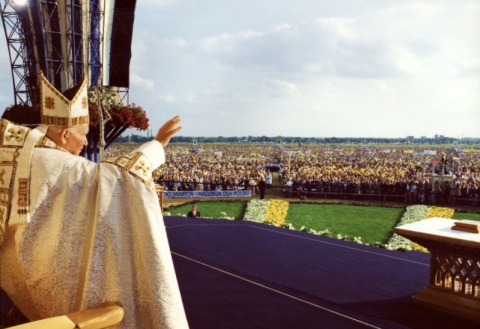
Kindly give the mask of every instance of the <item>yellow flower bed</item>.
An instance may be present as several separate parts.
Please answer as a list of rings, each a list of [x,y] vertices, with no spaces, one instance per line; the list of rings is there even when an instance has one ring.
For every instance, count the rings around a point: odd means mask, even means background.
[[[429,218],[438,217],[451,219],[453,217],[454,213],[454,209],[444,207],[440,207],[432,206],[434,207],[429,207],[428,212],[427,210],[426,218]]]
[[[285,201],[281,200],[269,200],[268,205],[267,212],[265,218],[265,222],[271,223],[272,224],[276,226],[281,226],[285,221],[286,216],[288,211],[289,203]]]
[[[451,219],[453,217],[454,213],[454,209],[444,207],[440,207],[432,206],[433,207],[429,207],[428,212],[427,210],[426,218],[429,218],[438,217]],[[410,243],[410,244],[413,250],[421,251],[423,252],[427,252],[429,251],[425,248],[413,242]]]

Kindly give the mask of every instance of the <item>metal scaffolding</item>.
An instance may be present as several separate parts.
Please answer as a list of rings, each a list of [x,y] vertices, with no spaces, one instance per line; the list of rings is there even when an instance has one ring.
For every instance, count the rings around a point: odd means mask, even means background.
[[[88,74],[91,86],[103,85],[102,77],[104,68],[104,36],[105,20],[104,9],[107,3],[112,7],[116,2],[112,0],[68,0],[64,1],[50,0],[29,0],[25,5],[16,5],[14,0],[2,0],[0,4],[1,15],[10,57],[15,104],[31,105],[37,102],[39,98],[38,85],[38,71],[43,71],[47,79],[59,90],[64,90],[77,84],[84,74]]]
[[[36,94],[34,90],[37,84],[33,84],[30,78],[31,74],[34,70],[35,64],[30,60],[35,57],[31,55],[32,48],[26,45],[35,43],[34,38],[31,34],[26,33],[24,29],[26,23],[24,17],[28,15],[28,8],[24,7],[20,8],[16,8],[12,0],[5,0],[1,7],[1,15],[10,59],[11,67],[14,96],[14,103],[20,105],[32,105],[32,95]]]
[[[15,0],[0,0],[0,11],[10,59],[14,96],[14,104],[32,106],[38,104],[40,99],[38,75],[41,70],[47,79],[56,89],[64,91],[78,84],[84,74],[89,78],[89,87],[96,86],[105,87],[118,93],[121,99],[128,102],[129,82],[129,73],[134,16],[136,0],[26,0],[23,5]],[[93,153],[97,146],[96,141],[92,141]]]

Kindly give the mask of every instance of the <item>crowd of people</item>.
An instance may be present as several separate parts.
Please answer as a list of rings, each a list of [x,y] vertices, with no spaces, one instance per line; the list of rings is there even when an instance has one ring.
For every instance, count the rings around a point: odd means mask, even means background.
[[[286,188],[286,195],[296,194],[301,197],[312,196],[322,196],[328,198],[341,198],[377,200],[427,204],[447,204],[458,203],[475,206],[479,205],[480,197],[480,168],[479,161],[480,153],[472,152],[459,154],[442,149],[436,151],[430,150],[406,150],[402,148],[393,149],[377,148],[334,148],[307,155],[299,153],[291,162],[289,167],[283,167],[280,173]]]
[[[339,198],[344,199],[394,201],[398,202],[432,204],[461,204],[471,206],[480,206],[480,152],[474,149],[466,150],[443,147],[418,148],[402,146],[394,147],[378,146],[288,145],[259,145],[205,144],[200,147],[190,145],[180,144],[171,146],[167,151],[166,165],[157,170],[154,174],[156,182],[171,191],[214,190],[252,190],[253,195],[259,192],[258,183],[266,180],[269,188],[272,184],[272,172],[276,172],[278,177],[277,184],[283,189],[285,197],[300,198]]]

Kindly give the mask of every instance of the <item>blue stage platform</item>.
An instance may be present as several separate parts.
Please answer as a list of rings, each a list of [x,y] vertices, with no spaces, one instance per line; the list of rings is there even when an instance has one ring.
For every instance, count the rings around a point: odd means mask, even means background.
[[[380,248],[244,221],[233,221],[209,219],[194,219],[179,217],[166,217],[165,222],[176,271],[188,319],[192,329],[211,328],[371,328],[479,328],[478,324],[412,304],[410,298],[427,285],[429,272],[429,255],[425,253],[391,251]]]

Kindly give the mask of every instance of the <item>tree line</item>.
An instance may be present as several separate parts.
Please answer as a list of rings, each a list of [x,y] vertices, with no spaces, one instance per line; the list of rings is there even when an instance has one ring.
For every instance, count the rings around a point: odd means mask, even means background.
[[[200,137],[174,136],[171,141],[173,143],[188,143],[192,144],[213,143],[239,143],[264,143],[273,144],[277,143],[306,144],[367,144],[371,143],[382,144],[451,144],[455,143],[470,144],[476,144],[480,143],[480,138],[465,138],[461,140],[456,138],[440,136],[442,137],[428,138],[424,137],[418,138],[411,137],[403,138],[363,138],[341,137],[311,137],[307,138],[303,137],[283,136],[270,137],[268,136],[252,136],[230,137],[219,136],[217,137]],[[119,137],[116,141],[121,143],[128,142],[143,143],[153,139],[153,136],[143,136],[133,134]]]

